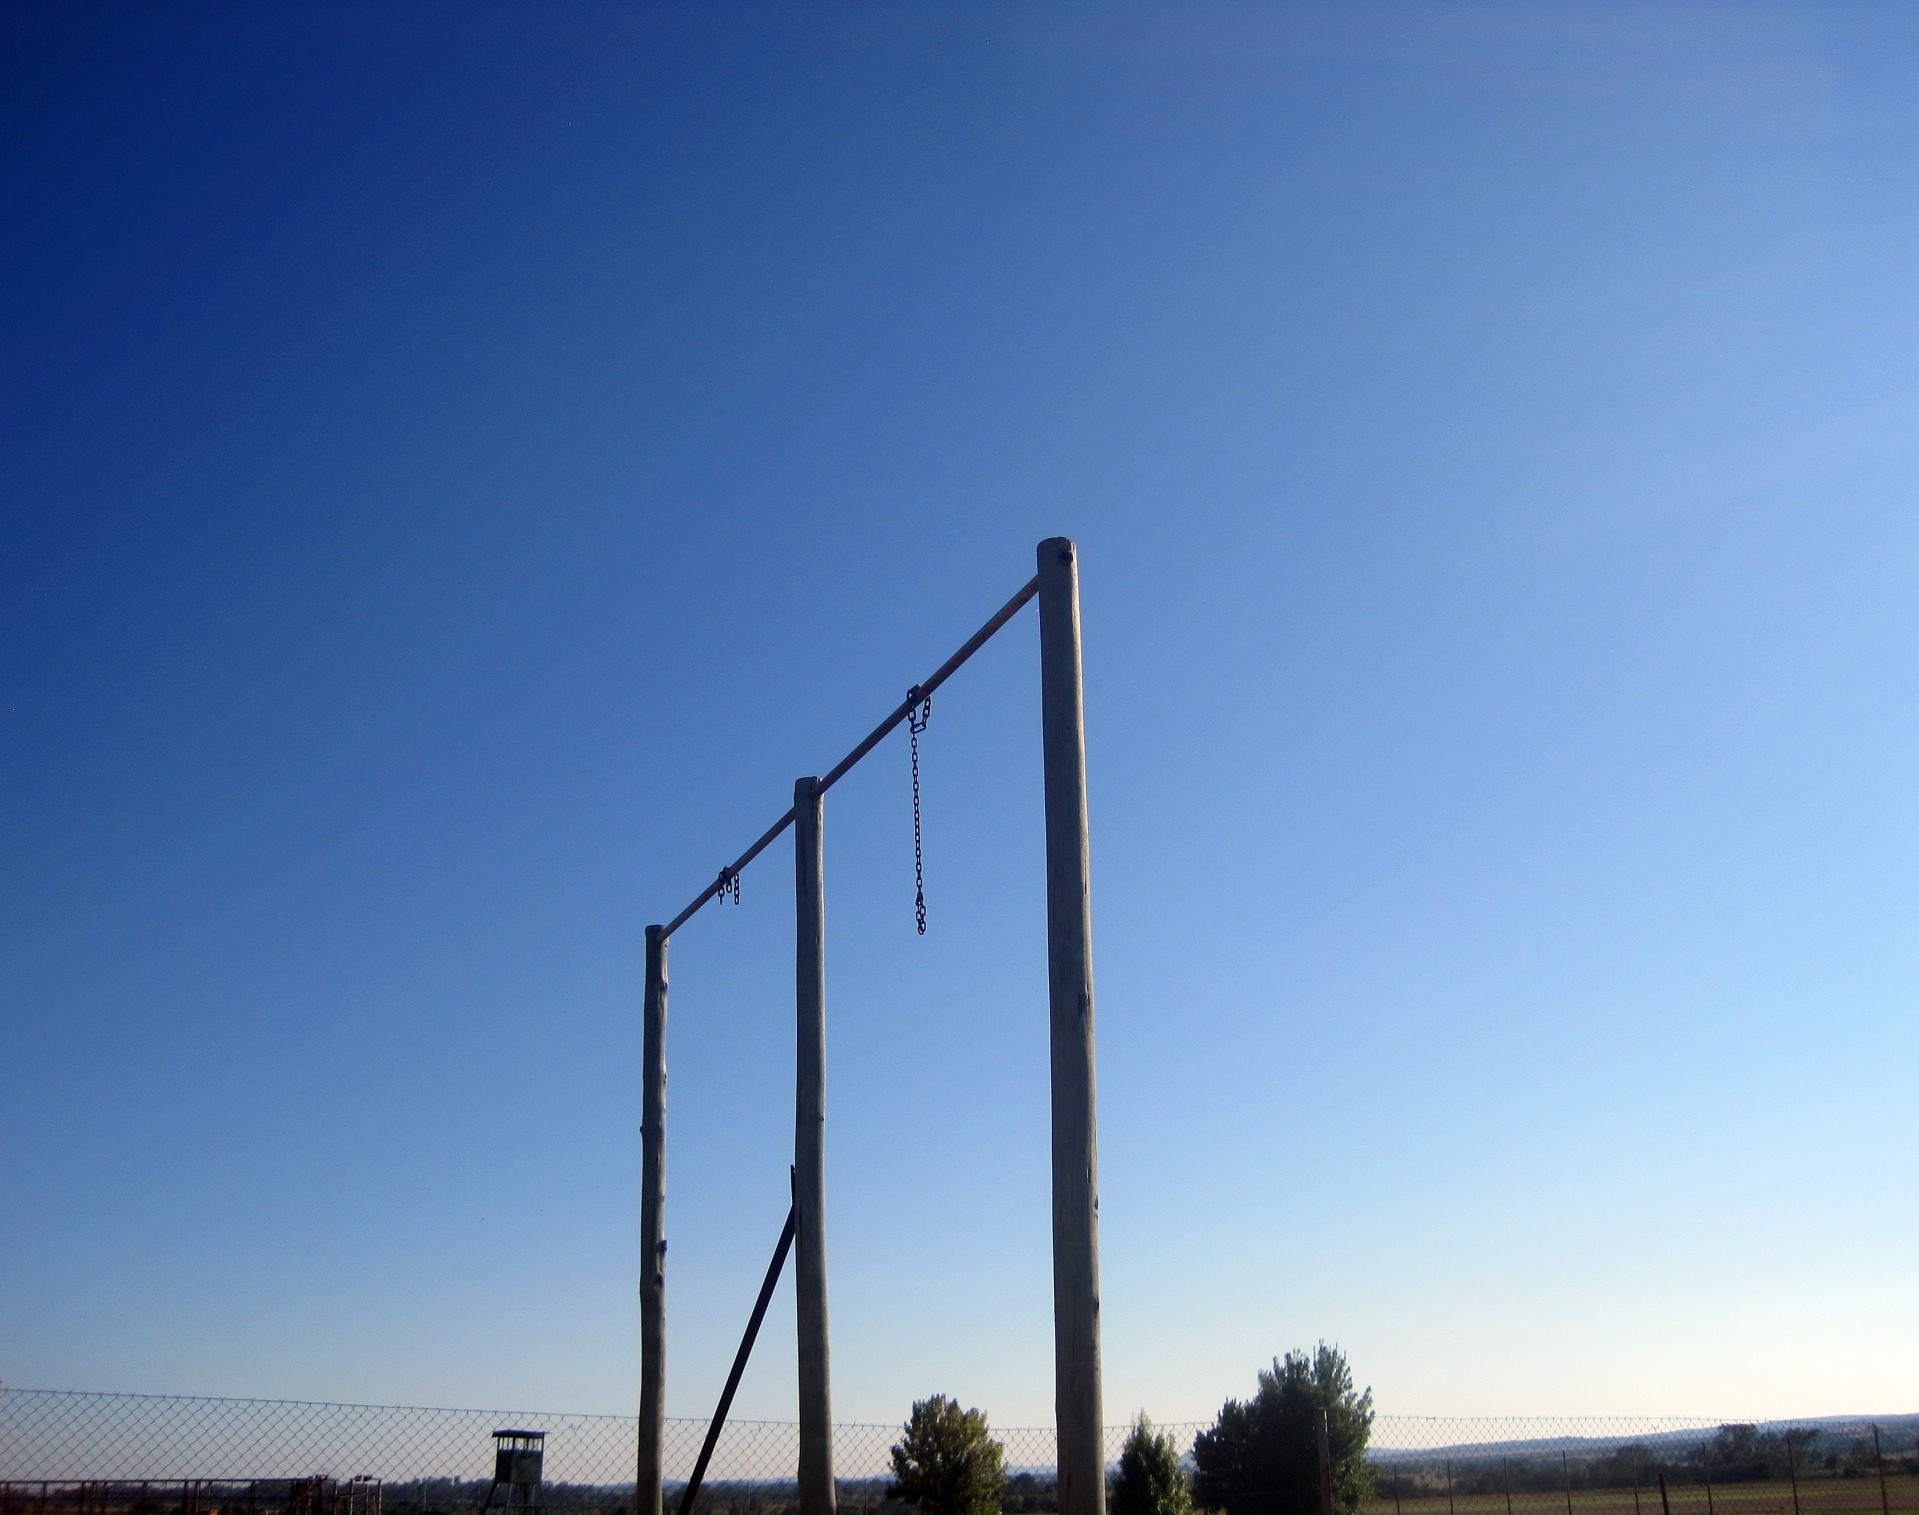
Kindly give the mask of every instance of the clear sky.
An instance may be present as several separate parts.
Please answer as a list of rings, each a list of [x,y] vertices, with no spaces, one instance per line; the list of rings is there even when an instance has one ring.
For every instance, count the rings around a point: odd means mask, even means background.
[[[1919,1066],[1919,13],[1902,6],[25,7],[0,11],[0,1018],[0,1379],[21,1385],[627,1410],[634,1400],[641,930],[670,915],[1029,575],[1038,538],[1081,541],[1099,1043],[1108,1416],[1205,1417],[1286,1347],[1336,1340],[1387,1412],[1777,1415],[1919,1408],[1914,1076]],[[1051,1415],[1037,661],[1030,611],[938,697],[924,752],[928,936],[914,936],[907,749],[892,738],[828,799],[829,1215],[836,1414],[886,1422],[937,1390],[1024,1425]],[[791,1136],[792,853],[783,841],[673,943],[669,1181],[670,1413],[708,1412],[783,1216]],[[793,1414],[791,1296],[782,1297],[740,1398],[743,1415]]]

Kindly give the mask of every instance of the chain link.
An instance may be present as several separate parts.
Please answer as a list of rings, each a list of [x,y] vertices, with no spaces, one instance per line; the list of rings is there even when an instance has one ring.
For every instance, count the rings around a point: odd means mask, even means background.
[[[732,903],[736,905],[740,902],[740,874],[735,870],[724,866],[719,872],[715,895],[715,899],[726,899],[730,893]]]
[[[923,886],[923,869],[919,737],[930,722],[931,694],[921,695],[920,686],[914,685],[908,694],[909,706],[917,703],[918,709],[908,708],[908,720],[910,741],[916,894],[915,907],[917,933],[923,936],[926,931],[926,909]]]

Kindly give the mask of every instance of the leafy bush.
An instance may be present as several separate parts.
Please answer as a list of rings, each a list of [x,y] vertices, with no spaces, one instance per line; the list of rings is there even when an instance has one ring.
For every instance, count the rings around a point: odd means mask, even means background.
[[[977,1409],[963,1410],[947,1396],[939,1395],[915,1403],[901,1439],[890,1450],[895,1479],[886,1492],[927,1515],[998,1515],[1004,1482],[1003,1450],[990,1436],[985,1413]]]
[[[1143,1412],[1138,1415],[1123,1448],[1108,1503],[1108,1515],[1190,1515],[1191,1501],[1177,1446],[1170,1435],[1156,1432]]]
[[[1320,1484],[1316,1419],[1321,1409],[1327,1413],[1332,1467],[1332,1503],[1336,1515],[1353,1515],[1371,1491],[1371,1472],[1364,1458],[1373,1419],[1371,1392],[1356,1393],[1344,1354],[1322,1342],[1311,1354],[1290,1352],[1258,1375],[1258,1392],[1247,1402],[1227,1400],[1214,1426],[1196,1438],[1193,1496],[1200,1507],[1230,1515],[1318,1515]]]

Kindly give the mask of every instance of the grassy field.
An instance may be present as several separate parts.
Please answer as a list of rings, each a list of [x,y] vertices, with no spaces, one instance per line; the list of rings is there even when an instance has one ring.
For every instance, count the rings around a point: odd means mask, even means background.
[[[1800,1479],[1795,1507],[1793,1487],[1787,1482],[1727,1483],[1708,1490],[1700,1484],[1668,1484],[1669,1515],[1796,1515],[1854,1515],[1880,1515],[1882,1508],[1880,1481],[1872,1476],[1845,1479],[1823,1476]],[[1508,1515],[1508,1501],[1502,1493],[1447,1496],[1422,1487],[1416,1495],[1409,1490],[1396,1502],[1387,1477],[1378,1497],[1364,1505],[1361,1515]],[[1570,1495],[1570,1515],[1665,1515],[1656,1483],[1634,1492],[1629,1489],[1574,1489]],[[1511,1494],[1510,1515],[1569,1515],[1568,1494],[1529,1490]],[[1895,1512],[1919,1510],[1919,1476],[1898,1473],[1885,1480],[1885,1508]]]

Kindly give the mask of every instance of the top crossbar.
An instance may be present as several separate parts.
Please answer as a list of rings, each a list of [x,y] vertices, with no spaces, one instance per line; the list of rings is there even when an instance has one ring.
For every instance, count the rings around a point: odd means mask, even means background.
[[[1038,593],[1039,581],[1037,574],[925,681],[913,688],[883,721],[820,780],[819,791],[824,794],[865,756],[920,703],[934,692]],[[662,939],[668,938],[739,875],[743,869],[794,822],[794,812],[791,807],[781,817],[660,931]]]

